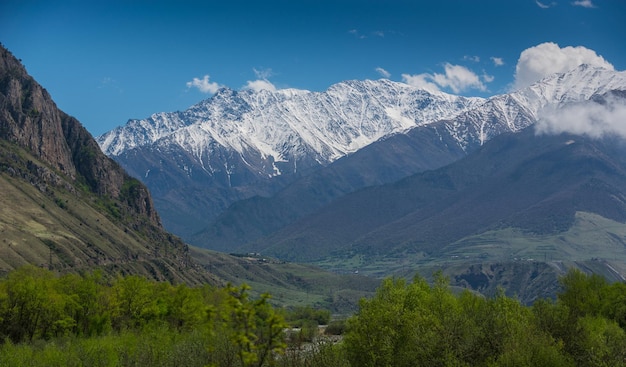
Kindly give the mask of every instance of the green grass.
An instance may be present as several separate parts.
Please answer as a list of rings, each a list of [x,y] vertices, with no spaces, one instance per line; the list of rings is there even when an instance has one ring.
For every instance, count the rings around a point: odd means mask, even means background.
[[[396,253],[381,255],[344,254],[314,263],[322,267],[336,272],[357,273],[376,277],[411,273],[426,268],[449,267],[474,263],[524,261],[553,262],[570,262],[596,260],[607,260],[618,270],[623,270],[626,265],[626,224],[613,221],[594,214],[578,212],[573,228],[561,233],[552,235],[539,235],[529,234],[513,228],[490,231],[478,235],[467,237],[440,249],[436,252],[429,254],[407,250]]]
[[[360,298],[372,296],[379,283],[378,279],[351,274],[338,274],[313,265],[281,262],[274,259],[265,259],[253,257],[242,257],[191,247],[192,257],[206,268],[210,272],[214,274],[224,281],[237,285],[245,283],[251,286],[253,293],[270,293],[272,297],[272,303],[283,307],[310,306],[325,308],[337,314],[348,314],[354,311]]]
[[[508,260],[567,261],[583,261],[593,259],[607,259],[613,261],[626,262],[626,248],[623,243],[626,239],[626,225],[602,217],[594,214],[579,212],[576,216],[574,226],[567,231],[554,235],[538,235],[526,234],[514,229],[509,228],[497,231],[493,231],[461,240],[442,249],[442,258],[478,258],[501,261]]]

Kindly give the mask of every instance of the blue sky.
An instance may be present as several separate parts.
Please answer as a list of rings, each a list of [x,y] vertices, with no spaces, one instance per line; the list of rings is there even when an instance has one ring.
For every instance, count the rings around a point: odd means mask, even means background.
[[[93,135],[99,135],[134,118],[144,118],[153,113],[182,110],[210,96],[216,88],[293,88],[321,91],[342,80],[387,78],[441,91],[469,96],[492,96],[524,85],[546,73],[563,70],[581,61],[604,65],[620,70],[626,69],[626,0],[571,0],[567,1],[507,0],[431,0],[358,0],[172,1],[67,1],[1,0],[0,5],[0,42],[22,61],[31,75],[48,90],[61,109],[78,118]]]

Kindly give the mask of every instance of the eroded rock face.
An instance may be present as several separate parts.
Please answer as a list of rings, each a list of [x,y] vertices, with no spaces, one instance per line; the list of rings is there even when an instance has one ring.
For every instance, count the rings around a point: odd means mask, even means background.
[[[118,164],[103,154],[94,139],[79,121],[58,109],[48,92],[35,81],[16,58],[6,48],[0,47],[0,137],[27,149],[36,157],[77,183],[85,185],[94,193],[122,201],[130,212],[149,218],[149,222],[160,227],[160,221],[147,188],[128,176]]]

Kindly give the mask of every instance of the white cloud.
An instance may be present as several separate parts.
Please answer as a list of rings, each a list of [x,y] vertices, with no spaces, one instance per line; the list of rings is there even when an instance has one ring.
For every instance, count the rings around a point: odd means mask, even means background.
[[[372,35],[383,38],[385,37],[385,32],[383,31],[375,31],[371,33],[373,34]]]
[[[582,103],[570,105],[558,109],[553,107],[544,110],[540,113],[538,121],[535,125],[536,134],[557,134],[565,132],[580,135],[585,135],[595,138],[600,138],[604,136],[612,136],[617,135],[623,138],[626,138],[626,106],[623,100],[619,100],[615,98],[608,98],[604,104],[589,101]]]
[[[267,80],[263,79],[260,79],[252,81],[247,81],[247,83],[245,87],[244,85],[244,89],[249,89],[253,90],[257,92],[261,90],[276,91],[277,89],[272,83]]]
[[[386,78],[390,78],[391,74],[386,70],[380,67],[378,67],[375,69],[382,77]]]
[[[123,93],[124,91],[119,85],[119,83],[114,79],[110,77],[105,77],[101,79],[100,85],[96,88],[101,89],[105,89],[114,90],[120,93]]]
[[[253,71],[258,79],[268,80],[271,76],[275,75],[274,74],[271,68],[267,68],[259,69],[253,68]]]
[[[572,5],[577,6],[588,8],[594,8],[596,7],[592,2],[591,0],[582,0],[578,1],[574,1],[572,4]]]
[[[491,59],[495,67],[496,66],[503,66],[504,64],[503,58],[499,57],[493,57],[489,58]]]
[[[442,87],[449,87],[455,94],[468,89],[477,89],[483,91],[487,89],[480,80],[479,76],[467,68],[463,66],[446,63],[444,66],[445,70],[445,74],[434,73],[432,78],[435,83]]]
[[[551,2],[550,4],[546,4],[541,2],[537,0],[536,1],[536,3],[540,8],[545,9],[553,7],[557,5],[556,2]]]
[[[438,86],[434,83],[427,80],[431,78],[431,74],[417,74],[419,75],[402,74],[402,79],[405,83],[418,88],[423,89],[430,92],[439,92],[440,90]]]
[[[467,55],[463,57],[463,61],[464,60],[475,62],[480,62],[480,57],[478,56],[473,56]]]
[[[259,69],[253,68],[253,72],[258,79],[251,81],[247,81],[246,85],[242,88],[246,89],[250,89],[257,92],[263,90],[267,90],[273,92],[277,90],[274,84],[269,81],[268,78],[275,74],[273,72],[271,68]]]
[[[347,32],[355,37],[360,39],[364,39],[367,37],[364,35],[360,34],[360,32],[356,29],[352,29]]]
[[[481,91],[485,91],[486,87],[479,76],[464,66],[447,63],[444,66],[445,74],[436,73],[430,74],[426,73],[417,75],[402,74],[403,81],[408,84],[431,91],[438,91],[442,88],[450,88],[455,94],[470,89],[477,89]]]
[[[556,73],[566,72],[573,69],[582,64],[588,64],[614,70],[613,65],[608,62],[594,51],[581,46],[573,47],[569,46],[561,48],[556,43],[548,42],[526,49],[521,53],[516,66],[515,80],[513,86],[516,89],[525,87],[549,75]]]
[[[213,94],[217,92],[217,90],[222,87],[218,83],[214,82],[209,82],[210,75],[204,75],[203,79],[195,78],[191,81],[186,83],[187,88],[191,88],[193,87],[197,88],[200,92],[205,93],[209,93]]]
[[[487,83],[491,83],[495,78],[494,76],[490,75],[485,72],[484,72],[482,76],[483,81]]]

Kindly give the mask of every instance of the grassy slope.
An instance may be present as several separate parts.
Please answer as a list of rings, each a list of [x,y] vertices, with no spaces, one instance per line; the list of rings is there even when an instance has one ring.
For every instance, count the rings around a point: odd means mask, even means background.
[[[417,273],[428,278],[437,270],[441,270],[451,278],[452,283],[461,286],[468,286],[487,294],[493,294],[500,285],[511,295],[518,295],[524,302],[531,302],[537,297],[551,297],[558,289],[557,278],[565,273],[568,268],[575,267],[587,272],[600,274],[612,281],[624,280],[620,274],[626,273],[626,225],[591,213],[577,212],[574,225],[566,232],[550,235],[532,235],[510,228],[487,232],[464,238],[441,249],[438,253],[428,255],[421,252],[403,252],[383,255],[343,254],[339,257],[315,263],[324,268],[339,272],[358,271],[362,274],[378,277],[394,275],[410,278]]]
[[[0,274],[25,264],[33,264],[61,271],[81,271],[100,267],[114,273],[135,273],[149,276],[150,262],[154,255],[133,232],[121,229],[98,209],[90,205],[79,195],[56,189],[52,197],[43,193],[36,188],[6,173],[0,173]],[[251,286],[254,293],[271,293],[274,303],[284,306],[314,305],[329,308],[338,313],[349,313],[355,310],[359,298],[373,294],[379,280],[351,275],[337,275],[314,266],[289,263],[267,262],[198,249],[192,247],[190,256],[202,265],[214,284],[238,284],[246,283]]]
[[[236,256],[193,247],[190,247],[192,257],[209,271],[223,281],[238,285],[245,283],[251,286],[253,293],[270,293],[274,303],[283,306],[304,306],[309,305],[326,308],[340,314],[347,314],[356,310],[360,298],[373,295],[379,283],[378,279],[351,274],[339,274],[321,269],[317,266],[282,262],[255,256]]]
[[[61,174],[51,169],[24,150],[1,140],[0,145],[0,275],[25,264],[32,264],[60,271],[79,271],[101,268],[110,274],[121,273],[136,273],[152,278],[194,284],[206,282],[216,282],[210,274],[195,269],[180,261],[184,256],[184,246],[176,247],[165,241],[153,241],[140,232],[128,227],[132,221],[125,221],[112,215],[109,209],[114,208],[113,204],[104,202],[102,198],[77,185],[71,183]],[[46,182],[42,181],[41,177],[53,177]]]

